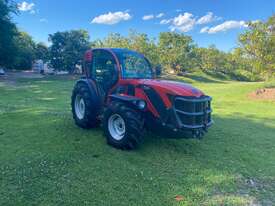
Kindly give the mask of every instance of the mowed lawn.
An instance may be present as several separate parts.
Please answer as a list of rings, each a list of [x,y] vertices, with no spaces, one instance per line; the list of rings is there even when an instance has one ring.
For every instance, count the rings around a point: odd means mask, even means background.
[[[261,87],[262,83],[227,82],[208,78],[193,77],[184,80],[193,84],[213,97],[213,116],[215,123],[203,140],[181,139],[167,139],[150,133],[146,135],[144,144],[136,151],[121,151],[108,146],[100,128],[92,130],[84,130],[79,128],[74,124],[70,110],[70,101],[71,91],[75,80],[68,78],[47,77],[42,79],[19,79],[15,82],[0,81],[0,205],[116,205],[121,206],[138,205],[142,206],[169,205],[275,205],[275,102],[248,99],[247,94],[257,88]]]

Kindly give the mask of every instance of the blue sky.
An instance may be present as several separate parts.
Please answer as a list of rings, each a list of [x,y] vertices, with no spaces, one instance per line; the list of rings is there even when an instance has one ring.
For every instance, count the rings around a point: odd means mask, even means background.
[[[160,32],[173,31],[190,35],[197,44],[204,47],[214,44],[220,49],[228,51],[237,45],[237,36],[246,29],[246,21],[265,20],[275,12],[275,0],[196,0],[112,0],[55,0],[26,0],[24,1],[17,1],[21,13],[13,18],[20,29],[31,34],[36,41],[47,42],[48,35],[57,31],[61,31],[73,29],[84,29],[88,30],[92,41],[93,40],[106,37],[110,32],[117,32],[123,35],[127,35],[130,29],[145,33],[154,38],[157,37]]]

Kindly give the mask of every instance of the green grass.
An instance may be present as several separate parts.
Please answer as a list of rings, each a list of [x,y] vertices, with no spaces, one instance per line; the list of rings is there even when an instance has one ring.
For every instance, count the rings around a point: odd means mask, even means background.
[[[179,139],[166,139],[153,134],[147,134],[144,144],[139,150],[129,152],[117,150],[107,145],[104,137],[100,128],[93,130],[84,130],[75,126],[70,111],[70,94],[75,80],[60,79],[53,77],[35,80],[25,79],[12,84],[0,83],[0,205],[117,205],[121,206],[136,205],[246,205],[255,204],[272,205],[275,201],[275,102],[258,100],[254,101],[247,97],[248,93],[263,86],[263,83],[247,83],[223,81],[204,76],[205,77],[192,77],[180,79],[192,83],[213,97],[214,119],[215,123],[203,140]],[[175,200],[176,194],[184,198],[180,201]]]
[[[267,88],[275,88],[275,80],[271,80],[273,81],[269,81],[264,84],[264,87]]]

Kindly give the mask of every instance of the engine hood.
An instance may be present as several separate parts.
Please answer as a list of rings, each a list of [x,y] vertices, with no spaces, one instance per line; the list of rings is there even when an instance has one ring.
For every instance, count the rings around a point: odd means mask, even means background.
[[[138,83],[152,87],[158,91],[163,91],[161,92],[169,93],[175,95],[184,96],[188,96],[199,97],[204,95],[204,93],[200,90],[194,87],[189,84],[184,83],[180,82],[173,81],[167,80],[161,80],[152,79],[148,80],[139,80],[140,82]]]

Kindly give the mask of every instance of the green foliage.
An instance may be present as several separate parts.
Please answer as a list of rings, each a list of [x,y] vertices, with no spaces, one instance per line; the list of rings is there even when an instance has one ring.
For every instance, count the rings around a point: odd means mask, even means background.
[[[150,39],[146,34],[130,31],[129,35],[125,37],[117,33],[112,33],[104,39],[92,42],[91,46],[94,47],[126,48],[138,51],[144,54],[154,66],[161,65],[168,73],[172,72],[178,75],[186,75],[186,72],[202,71],[213,76],[226,79],[229,78],[241,81],[257,81],[262,79],[258,72],[252,69],[249,59],[245,57],[244,51],[240,48],[236,48],[231,52],[224,52],[219,50],[213,45],[207,48],[202,48],[195,45],[191,37],[185,35],[172,32],[166,32],[160,33],[158,40]]]
[[[87,31],[83,30],[70,30],[72,31],[59,32],[49,35],[49,40],[51,43],[51,45],[49,49],[50,61],[53,67],[58,70],[66,70],[70,72],[73,72],[77,64],[82,64],[82,60],[85,52],[89,47],[89,35]]]
[[[273,15],[265,22],[260,22],[262,21],[254,22],[249,23],[249,29],[245,33],[240,35],[239,40],[242,49],[244,54],[250,61],[251,67],[252,65],[253,70],[264,75],[266,79],[272,78],[275,72],[275,15]]]
[[[159,64],[159,53],[156,45],[155,44],[154,40],[149,38],[147,34],[140,33],[134,32],[136,31],[131,31],[128,38],[129,38],[130,47],[129,48],[133,50],[135,50],[145,55],[153,65],[153,66],[157,66],[155,65]]]
[[[35,43],[30,35],[29,35],[25,32],[19,32],[15,38],[16,49],[16,53],[14,57],[13,64],[13,68],[19,70],[24,70],[31,69],[32,67],[32,63],[35,57],[35,47],[36,47]]]
[[[14,54],[15,56],[15,47],[14,38],[17,34],[17,30],[16,25],[12,22],[11,18],[11,14],[13,13],[17,13],[17,9],[14,2],[9,0],[0,0],[0,66],[10,67],[12,66],[13,58]]]
[[[47,46],[43,43],[38,43],[37,45],[36,43],[35,50],[35,59],[40,59],[44,61],[45,62],[47,62],[49,59],[49,50]]]
[[[166,70],[172,70],[176,72],[176,73],[180,73],[192,69],[194,64],[193,63],[193,58],[195,58],[195,55],[194,50],[195,46],[191,37],[176,33],[170,32],[162,32],[164,33],[160,33],[159,38],[158,47],[160,58],[160,62]]]
[[[275,88],[275,80],[270,80],[272,81],[268,81],[264,84],[264,88]]]
[[[243,81],[257,81],[261,80],[261,76],[257,73],[251,69],[251,67],[249,63],[249,59],[245,58],[241,49],[239,48],[234,49],[233,51],[228,53],[220,51],[215,46],[211,46],[208,48],[196,48],[197,60],[200,70],[201,70],[208,74],[216,76],[226,76],[232,79]]]
[[[108,37],[103,40],[103,42],[100,41],[96,42],[95,41],[96,45],[95,47],[102,47],[119,48],[130,48],[130,43],[128,39],[128,38],[123,37],[121,34],[117,33],[110,33]]]
[[[104,47],[113,48],[125,48],[134,50],[139,52],[145,55],[150,61],[153,65],[155,65],[159,64],[159,59],[158,50],[156,45],[153,39],[151,39],[146,35],[148,34],[138,33],[135,31],[131,30],[129,36],[125,37],[118,33],[112,33],[108,35],[105,39],[101,40],[97,40],[91,43],[91,46],[95,48],[100,48]]]
[[[207,72],[211,72],[218,73],[218,72],[227,73],[228,67],[228,66],[231,66],[226,64],[228,64],[227,58],[227,54],[215,48],[215,46],[211,46],[208,48],[197,48],[196,51],[200,68],[203,71]]]
[[[147,34],[141,33],[131,30],[128,36],[125,37],[118,33],[111,33],[105,39],[89,42],[89,36],[87,31],[83,30],[74,30],[54,33],[49,35],[49,40],[51,43],[50,49],[42,43],[35,44],[30,36],[23,32],[18,32],[16,27],[11,18],[11,13],[17,13],[16,4],[10,0],[0,0],[0,66],[16,69],[30,69],[33,59],[42,59],[44,62],[49,61],[55,69],[60,70],[74,71],[76,65],[81,65],[84,53],[89,48],[94,47],[126,48],[138,51],[143,54],[149,59],[153,66],[162,66],[166,72],[181,75],[192,72],[200,71],[216,77],[229,78],[242,81],[256,81],[275,78],[275,15],[271,16],[266,22],[254,22],[249,23],[249,29],[239,36],[239,40],[240,46],[229,52],[224,52],[217,49],[214,45],[207,48],[198,47],[193,41],[191,37],[186,35],[173,32],[164,32],[160,33],[158,39],[149,38]]]
[[[15,2],[8,0],[0,0],[0,66],[3,66],[7,68],[20,70],[27,69],[31,69],[33,61],[35,57],[35,50],[36,46],[34,40],[33,42],[32,37],[25,32],[18,31],[15,24],[13,23],[11,18],[11,14],[17,14],[17,7]]]

